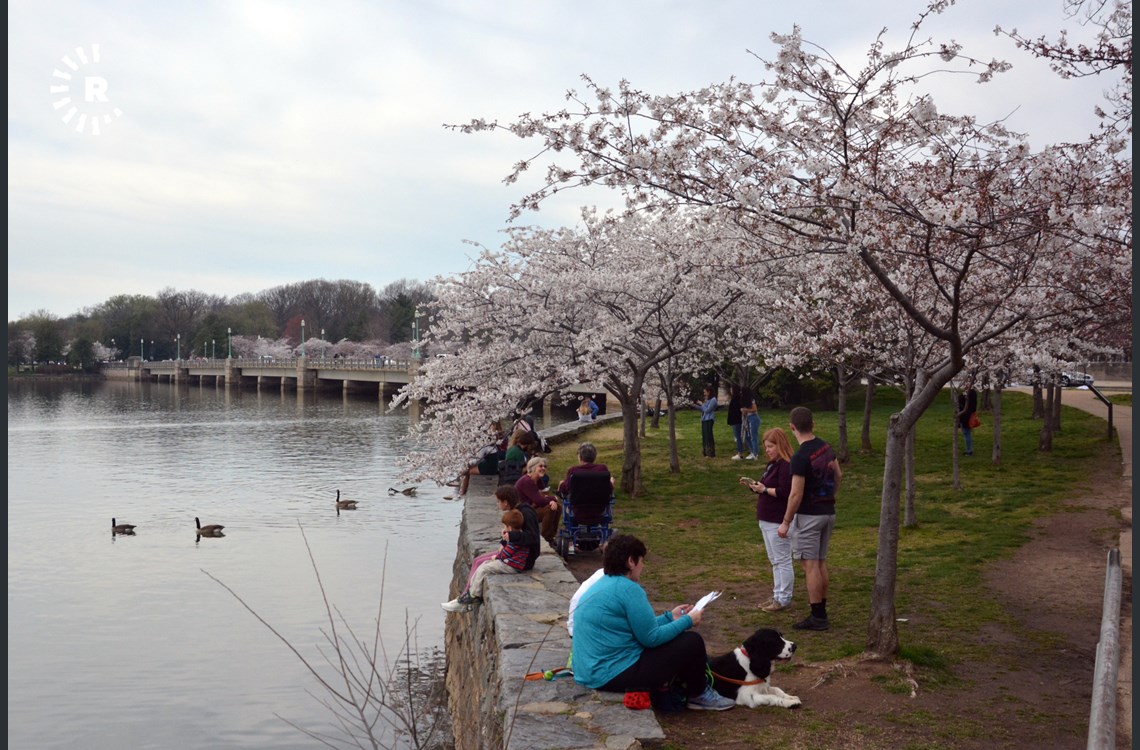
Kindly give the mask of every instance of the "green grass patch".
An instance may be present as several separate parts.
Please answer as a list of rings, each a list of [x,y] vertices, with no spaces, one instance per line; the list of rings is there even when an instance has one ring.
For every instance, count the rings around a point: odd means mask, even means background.
[[[1103,420],[1067,406],[1062,409],[1062,431],[1054,437],[1051,453],[1037,450],[1041,421],[1032,419],[1030,395],[1008,392],[1002,398],[1001,464],[991,461],[993,414],[981,412],[984,426],[974,432],[975,456],[959,455],[958,487],[953,477],[953,410],[949,395],[933,405],[918,423],[916,438],[916,526],[900,528],[896,601],[902,658],[911,661],[933,685],[951,685],[953,667],[986,657],[967,635],[994,621],[1017,629],[998,601],[986,597],[982,576],[987,565],[1011,555],[1028,540],[1033,521],[1079,502],[1077,488],[1094,476],[1106,450]],[[771,573],[755,518],[755,496],[737,483],[741,475],[760,477],[763,461],[730,461],[734,445],[723,412],[717,415],[717,459],[701,456],[699,411],[676,414],[681,472],[670,473],[667,419],[642,440],[644,495],[633,499],[618,491],[614,524],[620,532],[638,535],[650,551],[642,581],[653,599],[667,604],[690,600],[711,589],[724,590],[724,599],[713,604],[701,628],[708,640],[728,645],[766,621],[785,631],[808,610],[802,570],[797,564],[794,607],[774,617],[760,618],[754,607],[771,593]],[[862,399],[853,395],[849,426],[851,452],[837,506],[838,518],[828,557],[830,584],[828,607],[833,627],[823,636],[802,644],[796,659],[820,661],[844,658],[864,651],[877,552],[883,468],[882,448],[888,417],[902,406],[901,393],[880,388],[872,417],[873,451],[868,455],[858,454]],[[590,433],[602,460],[616,473],[621,470],[622,435],[620,425],[604,425]],[[575,443],[559,445],[549,457],[552,477],[560,477],[575,460]],[[836,412],[816,413],[816,433],[834,445],[839,442]],[[787,412],[761,411],[762,429],[787,426]]]

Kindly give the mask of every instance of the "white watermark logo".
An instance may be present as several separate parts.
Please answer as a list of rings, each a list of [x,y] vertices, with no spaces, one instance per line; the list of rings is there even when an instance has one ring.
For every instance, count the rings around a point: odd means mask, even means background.
[[[108,124],[122,115],[122,111],[111,104],[108,98],[108,83],[105,77],[94,75],[89,67],[100,63],[100,44],[91,44],[89,56],[82,46],[75,49],[76,62],[70,55],[63,56],[62,63],[67,70],[55,69],[51,77],[64,81],[50,86],[50,93],[61,96],[53,104],[54,110],[63,111],[61,120],[70,126],[74,122],[74,129],[80,133],[87,132],[89,125],[92,135],[101,134],[101,124]],[[88,68],[88,73],[84,74],[84,68]]]

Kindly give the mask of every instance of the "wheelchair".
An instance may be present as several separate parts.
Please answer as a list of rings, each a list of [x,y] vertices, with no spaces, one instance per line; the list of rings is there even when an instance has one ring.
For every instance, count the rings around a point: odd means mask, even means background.
[[[562,523],[554,539],[554,548],[562,558],[567,557],[571,550],[587,552],[597,549],[617,531],[612,528],[614,498],[610,472],[584,472],[571,473],[569,481],[569,489],[562,501],[563,510]]]

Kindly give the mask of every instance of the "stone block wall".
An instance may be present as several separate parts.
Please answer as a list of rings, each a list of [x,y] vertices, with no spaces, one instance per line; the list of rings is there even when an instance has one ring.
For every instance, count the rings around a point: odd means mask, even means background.
[[[484,601],[467,612],[448,613],[445,629],[446,682],[457,750],[561,750],[571,748],[629,750],[657,745],[665,738],[652,710],[631,711],[623,706],[621,693],[602,693],[577,685],[571,677],[528,681],[525,675],[565,666],[571,649],[566,627],[568,602],[579,584],[554,550],[546,542],[533,570],[518,574],[488,576],[485,586]],[[473,557],[498,547],[501,514],[493,498],[493,477],[473,477],[466,499],[449,598],[456,596],[465,584]],[[544,432],[548,440],[570,439],[581,430],[572,429],[565,436]]]

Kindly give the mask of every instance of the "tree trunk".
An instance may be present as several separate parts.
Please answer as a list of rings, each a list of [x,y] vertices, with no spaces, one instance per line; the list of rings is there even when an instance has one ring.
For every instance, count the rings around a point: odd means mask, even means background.
[[[1041,382],[1035,382],[1032,387],[1033,399],[1031,418],[1036,419],[1043,418],[1044,414],[1043,396]]]
[[[846,373],[846,368],[841,364],[836,365],[838,390],[837,397],[838,443],[836,452],[838,461],[842,463],[847,463],[849,459],[847,418],[847,396],[846,392],[849,379]]]
[[[1052,430],[1055,435],[1062,433],[1061,412],[1063,388],[1059,380],[1055,384],[1054,390]]]
[[[871,421],[874,392],[875,388],[873,376],[868,373],[866,376],[867,381],[862,425],[861,442],[861,453],[865,455],[872,453],[873,449],[871,441]]]
[[[669,436],[669,455],[670,473],[676,474],[680,472],[680,464],[676,433],[676,412],[672,389],[670,387],[666,392],[666,400],[668,411],[668,417],[667,421]]]
[[[618,400],[622,410],[623,420],[623,449],[624,455],[621,479],[621,489],[631,497],[641,496],[643,490],[641,474],[640,437],[638,429],[638,417],[640,398],[636,395],[632,398],[619,396]]]
[[[1043,422],[1039,437],[1039,450],[1045,452],[1051,451],[1052,447],[1053,425],[1053,415],[1052,400],[1055,387],[1051,382],[1046,388],[1045,402],[1042,410],[1043,418]]]
[[[908,432],[906,438],[905,472],[906,484],[906,493],[904,511],[904,526],[909,529],[918,526],[916,508],[916,484],[915,449],[917,426],[915,425]],[[908,402],[914,397],[916,392],[921,391],[926,379],[925,370],[919,369],[915,372],[914,387],[907,389],[906,397]]]
[[[639,434],[641,438],[647,437],[647,431],[646,427],[647,423],[648,403],[647,399],[643,399],[639,398],[639,414],[638,418],[639,422]]]
[[[659,429],[659,419],[662,403],[660,396],[656,400],[651,425],[654,430]]]
[[[996,384],[993,390],[993,394],[992,409],[990,417],[992,421],[992,448],[991,461],[994,466],[1000,466],[1001,462],[1001,418],[1002,388],[1001,384]]]
[[[901,412],[891,415],[888,426],[885,453],[875,577],[873,584],[867,646],[869,651],[881,657],[891,657],[897,653],[899,644],[895,611],[902,471],[904,462],[906,437],[921,416],[942,393],[945,386],[961,370],[963,363],[960,357],[954,357],[952,361],[931,375],[921,390],[916,389],[915,398],[909,399]]]
[[[899,515],[900,483],[905,452],[907,429],[902,423],[901,415],[897,413],[891,415],[887,432],[875,577],[872,590],[871,613],[868,628],[867,650],[882,657],[889,657],[897,653],[899,645],[896,620],[895,597],[897,578],[897,557],[899,534]]]
[[[950,396],[952,400],[953,409],[952,448],[952,488],[956,490],[961,490],[960,471],[959,450],[960,420],[957,415],[958,406],[960,393],[957,387],[952,387],[950,391]]]

